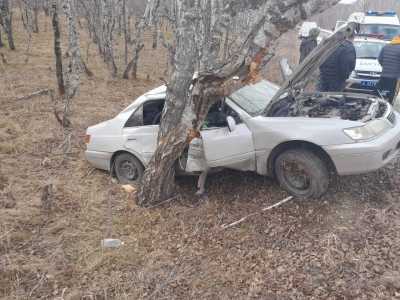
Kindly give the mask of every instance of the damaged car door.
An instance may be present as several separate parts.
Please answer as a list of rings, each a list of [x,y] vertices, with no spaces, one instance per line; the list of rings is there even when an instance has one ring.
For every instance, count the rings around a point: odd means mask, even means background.
[[[240,117],[227,103],[223,102],[210,110],[201,134],[205,157],[208,168],[222,167],[246,171],[255,170],[255,153],[252,133]]]

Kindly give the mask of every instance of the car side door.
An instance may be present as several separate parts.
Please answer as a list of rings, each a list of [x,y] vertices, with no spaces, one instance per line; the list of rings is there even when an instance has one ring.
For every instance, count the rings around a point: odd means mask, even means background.
[[[132,114],[126,123],[123,129],[124,146],[128,151],[133,153],[140,157],[147,163],[149,162],[155,151],[157,146],[157,138],[159,130],[159,122],[151,122],[152,116],[146,116],[146,105],[151,104],[151,101],[148,101],[136,109]],[[157,118],[158,111],[154,111],[154,118]],[[154,100],[159,102],[165,100]]]
[[[255,170],[255,151],[252,133],[234,109],[225,103],[227,109],[226,116],[230,116],[234,118],[236,123],[235,129],[231,131],[226,122],[226,126],[215,128],[203,128],[201,135],[203,142],[204,152],[208,167],[223,167],[246,171],[251,171]]]

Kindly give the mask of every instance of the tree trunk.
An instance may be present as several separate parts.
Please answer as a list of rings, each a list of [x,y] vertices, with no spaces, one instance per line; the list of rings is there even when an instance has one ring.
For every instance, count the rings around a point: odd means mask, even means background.
[[[123,77],[125,79],[129,79],[129,74],[131,71],[132,77],[133,79],[137,79],[137,74],[140,52],[143,50],[144,46],[142,43],[138,48],[135,44],[134,49],[133,57],[132,59],[127,66],[124,72]]]
[[[175,60],[176,62],[175,70],[168,86],[167,97],[164,108],[158,140],[158,147],[145,172],[140,190],[138,196],[138,204],[144,206],[152,205],[158,202],[167,200],[172,197],[175,190],[174,182],[175,168],[175,163],[188,144],[188,135],[192,125],[189,118],[184,118],[185,115],[192,114],[190,104],[189,92],[187,93],[192,82],[192,76],[195,70],[197,51],[197,46],[195,42],[195,34],[196,26],[191,13],[190,6],[185,2],[179,0],[183,13],[182,18],[178,26],[176,40],[180,42],[177,44]]]
[[[122,5],[123,24],[124,40],[124,62],[126,66],[128,63],[128,56],[129,46],[128,48],[129,42],[128,30],[127,17],[126,4],[126,0],[123,0]]]
[[[146,26],[153,22],[154,18],[154,13],[158,8],[160,4],[160,0],[147,0],[146,8],[144,14],[141,18],[136,24],[136,35],[133,44],[133,57],[127,66],[124,72],[123,79],[129,79],[129,73],[132,72],[132,77],[137,79],[137,68],[139,59],[140,51],[144,48],[143,35],[144,30]],[[154,24],[155,26],[158,24]]]
[[[12,12],[10,8],[10,5],[9,0],[4,0],[0,1],[0,12],[3,29],[7,36],[9,47],[12,51],[16,49],[15,47],[13,35],[12,20]]]
[[[145,17],[144,17],[137,23],[136,28],[136,35],[133,44],[133,55],[131,60],[127,66],[124,72],[123,77],[125,79],[129,79],[129,73],[131,73],[134,80],[135,79],[137,78],[137,70],[140,54],[140,53],[144,47],[143,40],[143,32],[146,25],[145,21]]]
[[[230,30],[231,29],[227,28],[225,34],[224,51],[223,58],[224,60],[228,59],[229,55],[229,42],[230,34]]]
[[[158,42],[159,32],[157,26],[158,25],[155,25],[152,33],[152,49],[157,49],[158,47]]]
[[[39,8],[37,7],[36,6],[33,10],[33,32],[35,33],[39,33],[39,20],[38,22]]]
[[[204,8],[204,2],[193,0],[177,0],[177,21],[175,67],[168,84],[167,97],[163,113],[157,148],[154,155],[146,169],[138,195],[138,204],[144,206],[150,206],[168,199],[174,195],[174,171],[175,163],[189,143],[199,132],[210,107],[216,101],[245,85],[258,80],[260,68],[267,54],[272,42],[289,29],[294,28],[299,21],[308,17],[313,13],[334,5],[339,0],[316,0],[290,1],[274,0],[249,2],[251,1],[231,0],[228,5],[224,5],[223,1],[214,1],[211,7],[212,15],[208,18],[204,18],[203,23],[197,19],[202,15],[199,10],[210,12],[210,6]],[[221,48],[222,39],[220,39],[223,28],[235,20],[238,12],[249,10],[256,10],[256,22],[252,21],[248,35],[244,36],[241,43],[229,61],[218,63],[218,54]],[[200,74],[198,79],[192,80],[195,70],[195,66],[199,66],[199,70],[208,72]],[[239,80],[233,80],[233,76],[239,76]],[[211,58],[212,62],[208,63],[206,58]],[[203,52],[199,58],[198,52]]]
[[[2,40],[2,36],[1,27],[0,28],[0,47],[1,49],[4,45]]]
[[[118,71],[115,61],[113,45],[113,38],[115,27],[115,17],[113,13],[113,5],[114,5],[112,0],[103,0],[104,4],[104,14],[102,15],[103,19],[102,27],[103,29],[103,33],[104,59],[111,73],[111,75],[114,79],[117,75]]]
[[[61,41],[61,37],[59,21],[57,1],[55,0],[54,0],[52,4],[53,15],[52,18],[52,24],[54,35],[54,49],[56,64],[56,73],[58,86],[58,90],[60,95],[64,95],[65,94],[65,90],[63,74],[62,56]]]

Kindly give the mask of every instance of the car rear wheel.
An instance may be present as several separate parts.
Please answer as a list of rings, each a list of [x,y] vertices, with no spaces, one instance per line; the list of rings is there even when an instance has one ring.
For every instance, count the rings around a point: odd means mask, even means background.
[[[280,154],[275,161],[275,170],[276,176],[282,188],[286,190],[295,197],[304,198],[318,198],[325,194],[329,186],[330,178],[330,174],[327,165],[323,159],[309,150],[301,149],[295,149],[293,150],[288,150]]]
[[[123,184],[131,184],[136,183],[140,181],[142,177],[144,172],[144,168],[140,161],[132,155],[128,153],[122,153],[117,156],[114,161],[114,168],[115,174],[119,182]]]

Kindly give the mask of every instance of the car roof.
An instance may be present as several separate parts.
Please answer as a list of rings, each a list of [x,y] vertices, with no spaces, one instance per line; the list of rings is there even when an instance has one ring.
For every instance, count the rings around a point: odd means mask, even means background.
[[[388,15],[377,13],[379,12],[366,12],[368,13],[360,12],[356,12],[352,14],[349,16],[348,21],[354,22],[362,24],[371,24],[392,25],[400,25],[400,21],[396,13],[390,12],[386,12],[389,14]]]
[[[146,96],[154,96],[162,94],[166,94],[167,89],[166,85],[161,85],[163,86],[160,86],[149,91],[144,95]]]

